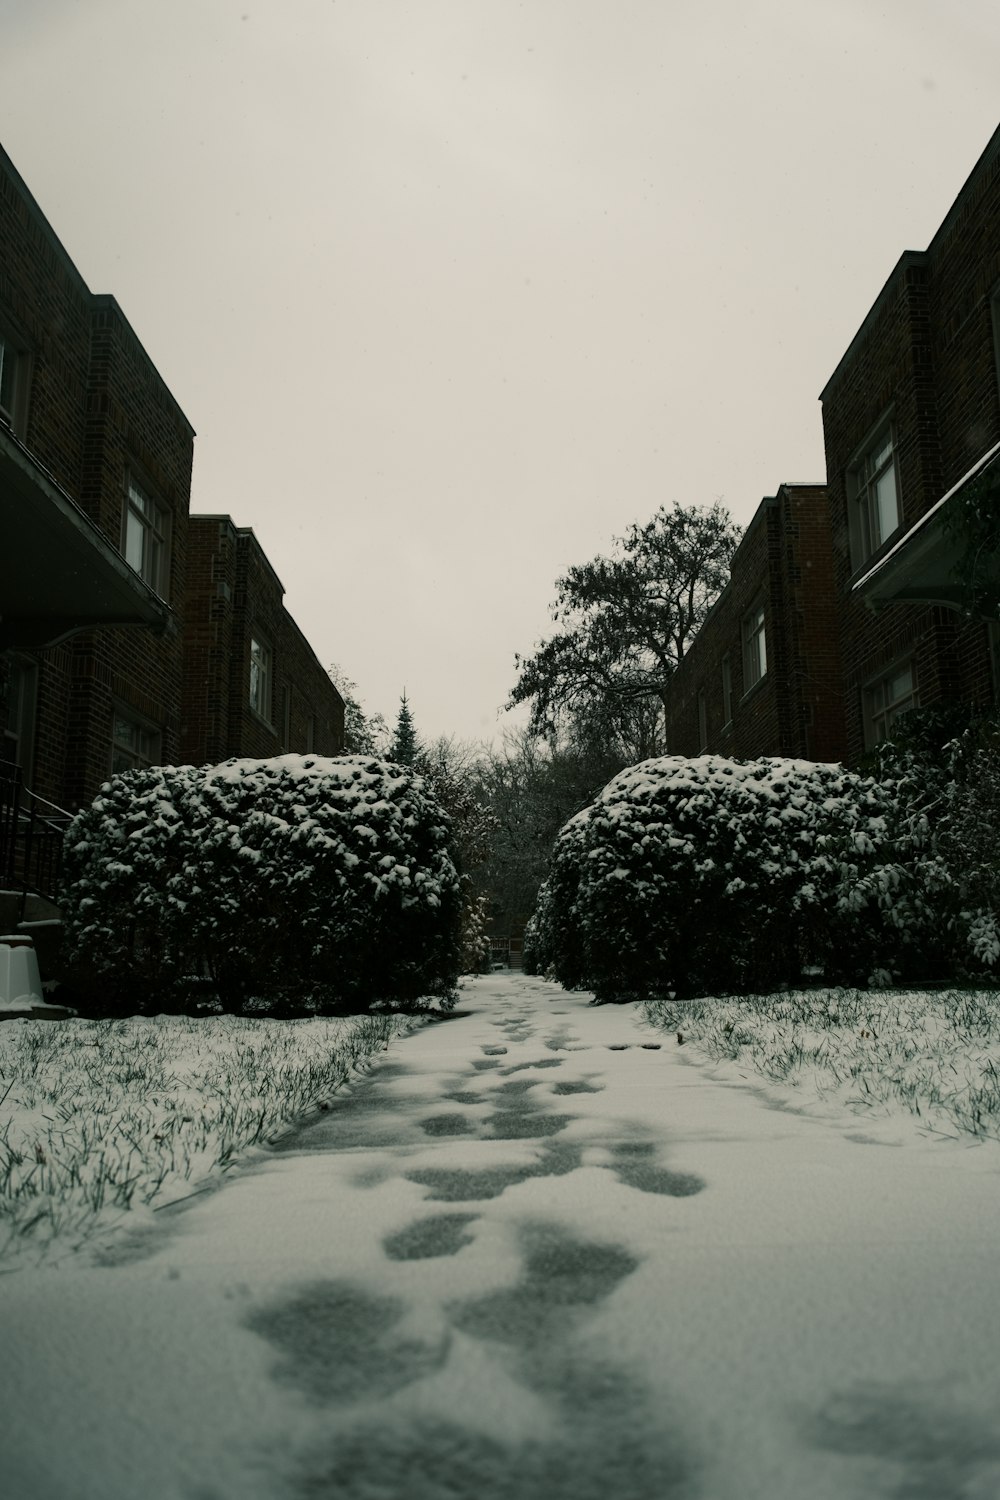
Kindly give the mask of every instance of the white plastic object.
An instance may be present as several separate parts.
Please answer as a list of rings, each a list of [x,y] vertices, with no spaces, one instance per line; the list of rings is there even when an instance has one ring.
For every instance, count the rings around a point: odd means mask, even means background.
[[[40,975],[37,958],[31,937],[25,934],[0,935],[0,1011],[36,1007],[44,1005]]]

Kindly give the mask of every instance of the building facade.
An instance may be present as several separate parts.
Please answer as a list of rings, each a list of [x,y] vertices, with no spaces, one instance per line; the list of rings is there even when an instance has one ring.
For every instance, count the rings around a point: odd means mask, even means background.
[[[0,151],[0,763],[4,768],[0,798],[7,867],[14,868],[18,804],[72,811],[89,802],[111,772],[153,764],[273,755],[287,749],[339,752],[343,742],[343,701],[283,605],[282,588],[252,532],[236,527],[228,517],[191,517],[190,500],[194,431],[113,297],[91,293],[10,160]]]
[[[667,746],[670,753],[693,755],[713,753],[742,759],[775,755],[838,761],[844,754],[844,726],[840,689],[841,675],[833,580],[833,556],[826,489],[821,485],[784,485],[760,504],[734,556],[730,579],[670,682],[667,708]]]
[[[3,641],[0,710],[7,758],[18,761],[26,783],[42,797],[71,810],[90,798],[114,765],[178,756],[187,532],[194,431],[112,296],[91,293],[7,157],[0,154],[0,508],[6,571],[19,576],[5,581],[3,615],[10,597],[21,617]],[[121,609],[105,598],[104,574],[147,606]]]
[[[991,140],[927,250],[904,252],[821,394],[827,474],[826,486],[784,486],[758,509],[735,556],[731,579],[671,683],[667,720],[668,749],[690,755],[708,751],[743,758],[771,754],[860,763],[908,709],[949,705],[986,712],[998,703],[1000,537],[1000,129]],[[973,501],[982,516],[999,518],[991,537],[971,558],[961,529],[962,506]]]
[[[996,132],[926,251],[904,252],[821,395],[831,511],[848,758],[857,762],[908,708],[957,702],[986,710],[996,702],[996,626],[963,585],[944,514],[973,479],[992,483],[993,504],[1000,503],[994,468],[984,473],[1000,435],[1000,134]]]
[[[195,764],[214,763],[235,756],[267,757],[293,751],[335,755],[343,752],[345,702],[283,604],[284,589],[251,529],[236,527],[229,515],[191,516],[189,524],[189,578],[185,620],[185,660],[181,746],[184,760]]]

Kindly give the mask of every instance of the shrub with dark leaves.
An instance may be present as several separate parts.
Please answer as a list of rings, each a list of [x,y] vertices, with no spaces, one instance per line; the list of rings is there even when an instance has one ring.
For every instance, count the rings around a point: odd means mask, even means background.
[[[891,820],[899,860],[904,864],[921,909],[926,948],[945,979],[993,980],[1000,965],[1000,727],[995,721],[973,717],[967,704],[914,711],[901,720],[891,741],[879,747],[876,769],[892,808]]]
[[[189,1004],[194,991],[207,991],[225,1010],[366,1010],[371,1002],[410,1003],[424,996],[451,997],[458,970],[459,881],[452,856],[450,822],[419,776],[401,766],[369,758],[289,755],[269,760],[237,760],[215,767],[162,767],[123,773],[107,782],[92,806],[79,814],[67,835],[63,908],[73,959],[100,986],[107,1009],[166,1009]]]
[[[590,806],[570,820],[557,839],[549,875],[526,938],[527,961],[535,971],[550,969],[566,986],[591,988],[601,999],[640,995],[762,991],[799,980],[805,968],[821,969],[828,980],[863,982],[872,971],[891,969],[910,937],[895,919],[895,902],[879,898],[906,883],[894,859],[887,822],[891,804],[876,781],[831,765],[781,759],[740,762],[713,756],[667,757],[643,762],[615,776]]]

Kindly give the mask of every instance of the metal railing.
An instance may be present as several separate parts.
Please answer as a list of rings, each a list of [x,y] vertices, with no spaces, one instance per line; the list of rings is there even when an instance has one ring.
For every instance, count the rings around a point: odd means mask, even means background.
[[[16,831],[20,805],[21,785],[21,773],[18,765],[0,758],[0,879],[7,888],[13,883],[16,840]]]
[[[20,768],[12,762],[0,761],[0,874],[5,888],[20,891],[19,920],[23,920],[28,896],[33,893],[55,903],[61,875],[65,831],[72,819],[70,813],[32,792],[24,786]]]

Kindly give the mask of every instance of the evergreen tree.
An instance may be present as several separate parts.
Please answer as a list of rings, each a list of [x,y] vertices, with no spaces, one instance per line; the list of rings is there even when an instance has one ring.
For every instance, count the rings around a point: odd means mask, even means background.
[[[419,749],[412,717],[405,691],[403,692],[395,731],[389,751],[388,758],[402,765],[413,766],[418,756]]]

